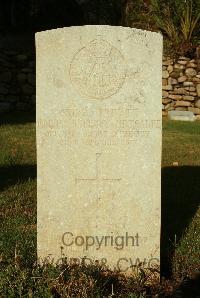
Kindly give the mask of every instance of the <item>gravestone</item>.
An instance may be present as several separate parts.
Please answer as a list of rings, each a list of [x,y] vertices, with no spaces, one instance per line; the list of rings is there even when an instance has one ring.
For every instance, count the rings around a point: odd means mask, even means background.
[[[70,259],[87,257],[87,261],[98,260],[114,268],[125,271],[142,261],[149,266],[154,262],[159,263],[160,247],[161,163],[161,117],[162,38],[159,34],[130,28],[103,26],[84,26],[59,29],[36,33],[37,84],[37,148],[38,184],[38,257],[42,259],[49,256],[55,261],[64,256]]]

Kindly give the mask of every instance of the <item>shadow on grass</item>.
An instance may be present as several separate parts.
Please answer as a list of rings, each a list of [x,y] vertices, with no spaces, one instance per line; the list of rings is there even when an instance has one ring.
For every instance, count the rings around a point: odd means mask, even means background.
[[[181,167],[169,167],[162,169],[162,221],[161,244],[161,276],[170,277],[171,273],[171,257],[174,251],[173,242],[174,244],[175,234],[178,242],[186,227],[188,227],[192,219],[196,212],[200,202],[200,167],[185,166]],[[24,182],[29,179],[36,179],[36,165],[12,165],[14,166],[0,167],[0,191],[4,190],[9,187],[19,182]]]
[[[1,114],[0,117],[0,125],[7,125],[7,124],[11,125],[22,124],[31,123],[35,123],[36,121],[36,113],[33,111],[29,112],[25,111],[21,112],[16,112]]]
[[[200,202],[200,167],[196,166],[183,166],[181,167],[168,167],[162,169],[162,221],[161,244],[161,274],[167,277],[171,276],[171,257],[174,251],[174,246],[175,234],[178,242],[185,229],[190,223],[192,219],[196,212]]]
[[[2,191],[13,185],[14,185],[19,182],[24,182],[28,180],[29,179],[35,179],[37,170],[36,169],[36,165],[12,165],[14,166],[10,166],[0,167],[0,191]]]

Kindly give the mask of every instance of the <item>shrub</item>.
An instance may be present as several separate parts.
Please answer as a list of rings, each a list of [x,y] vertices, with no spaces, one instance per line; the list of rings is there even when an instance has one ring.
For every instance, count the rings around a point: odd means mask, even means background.
[[[169,1],[161,0],[127,0],[124,6],[123,24],[127,26],[156,31],[160,31],[164,34],[165,49],[173,53],[181,54],[181,55],[193,53],[198,45],[198,38],[200,34],[199,30],[200,26],[200,0],[167,0]]]

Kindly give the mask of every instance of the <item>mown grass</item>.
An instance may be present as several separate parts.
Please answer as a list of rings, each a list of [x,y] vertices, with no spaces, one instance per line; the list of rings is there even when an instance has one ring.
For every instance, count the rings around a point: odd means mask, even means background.
[[[162,167],[165,167],[173,165],[173,162],[178,162],[179,166],[185,166],[183,165],[192,166],[200,166],[200,147],[199,149],[200,141],[200,122],[198,121],[193,123],[174,121],[169,121],[165,120],[163,123],[163,146],[162,163]]]
[[[2,269],[0,275],[0,297],[133,297],[146,297],[148,293],[164,293],[162,297],[167,297],[171,288],[166,281],[162,286],[156,283],[149,288],[147,274],[141,270],[137,279],[131,278],[127,279],[115,273],[106,271],[97,266],[88,267],[63,264],[55,268],[47,264],[41,267],[36,265],[36,160],[35,127],[34,117],[26,114],[15,114],[1,120],[0,133],[0,214],[1,218],[0,253],[0,264]],[[164,120],[163,125],[162,188],[162,240],[161,244],[162,260],[162,273],[171,274],[175,282],[184,276],[189,275],[196,269],[200,269],[200,205],[200,122],[191,123],[171,122]],[[115,295],[111,296],[113,290]]]

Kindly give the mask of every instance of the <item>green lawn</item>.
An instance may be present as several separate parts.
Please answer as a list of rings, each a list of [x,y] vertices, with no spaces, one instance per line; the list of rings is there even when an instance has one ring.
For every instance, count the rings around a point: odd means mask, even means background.
[[[0,297],[52,297],[49,288],[57,282],[57,278],[60,274],[60,268],[39,268],[34,265],[36,258],[36,161],[35,128],[34,118],[28,115],[16,114],[6,118],[0,119],[0,212],[1,219],[0,260],[3,269],[0,276]],[[181,122],[171,122],[164,120],[163,125],[162,190],[162,241],[161,245],[162,259],[162,272],[169,273],[171,268],[174,279],[184,276],[200,268],[200,211],[199,207],[200,199],[200,122],[191,123]],[[106,293],[106,288],[110,288],[108,283],[115,282],[115,277],[104,279],[100,273],[101,278],[95,284],[95,293],[88,287],[91,296],[78,296],[77,292],[70,297],[103,297],[99,293]],[[79,292],[82,285],[91,285],[90,274],[81,272],[76,282],[79,286]],[[130,293],[134,293],[132,287],[126,284]],[[133,294],[118,297],[140,297]],[[93,268],[92,275],[95,281],[94,274],[96,269]],[[71,273],[67,270],[70,279]]]
[[[166,267],[169,267],[169,263],[172,263],[173,276],[183,276],[190,273],[196,269],[200,268],[200,181],[200,122],[189,123],[187,122],[165,121],[163,122],[163,144],[162,167],[162,231],[161,254],[163,258],[163,271],[167,270]],[[175,162],[179,166],[172,166]]]

